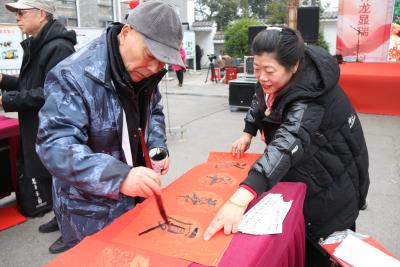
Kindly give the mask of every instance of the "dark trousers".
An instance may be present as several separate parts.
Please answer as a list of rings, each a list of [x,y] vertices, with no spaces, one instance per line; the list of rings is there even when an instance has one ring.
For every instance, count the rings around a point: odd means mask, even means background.
[[[201,55],[197,55],[196,53],[196,70],[201,70]]]
[[[332,266],[332,261],[330,260],[330,256],[318,243],[318,241],[312,238],[306,233],[305,259],[305,267],[328,267]],[[355,222],[352,227],[349,228],[354,231],[355,231],[356,227]]]
[[[179,84],[182,84],[183,82],[183,78],[184,74],[183,70],[178,70],[180,71],[176,71],[177,79],[178,77]]]

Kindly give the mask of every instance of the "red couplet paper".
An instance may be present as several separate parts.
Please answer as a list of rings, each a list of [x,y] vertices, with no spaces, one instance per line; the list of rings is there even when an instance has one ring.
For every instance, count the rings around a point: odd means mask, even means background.
[[[104,241],[90,237],[84,239],[79,245],[69,250],[52,261],[45,267],[68,267],[72,266],[89,267],[127,267],[138,266],[142,267],[153,266],[164,266],[185,267],[189,265],[190,263],[184,260],[165,256],[129,246],[125,246],[108,241]]]
[[[0,230],[3,230],[16,225],[18,224],[26,221],[26,218],[22,215],[19,212],[15,206],[10,206],[12,207],[0,208]]]
[[[129,224],[114,235],[113,242],[119,244],[131,247],[131,246],[169,256],[208,265],[217,265],[225,250],[232,239],[232,235],[225,236],[221,231],[208,241],[203,241],[203,233],[215,215],[218,210],[238,187],[240,183],[246,176],[251,165],[260,155],[256,154],[247,154],[241,159],[234,158],[228,153],[211,153],[208,162],[197,166],[186,173],[163,191],[162,196],[170,224],[165,224],[159,213],[154,199],[149,199],[145,205]]]

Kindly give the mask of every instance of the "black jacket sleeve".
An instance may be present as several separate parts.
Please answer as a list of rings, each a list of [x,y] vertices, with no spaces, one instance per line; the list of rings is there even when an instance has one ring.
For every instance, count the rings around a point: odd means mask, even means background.
[[[18,90],[18,78],[10,75],[4,74],[2,74],[2,79],[0,83],[0,89],[7,91],[13,91]]]
[[[252,136],[256,136],[258,128],[256,124],[256,119],[259,114],[260,114],[259,109],[258,96],[257,98],[256,92],[253,96],[251,104],[249,109],[245,118],[245,127],[243,131],[244,132],[251,134]]]
[[[250,170],[248,176],[242,183],[252,188],[258,195],[270,189],[284,177],[291,167],[301,160],[305,150],[310,146],[310,135],[319,129],[324,112],[323,107],[314,104],[300,103],[292,104],[288,111],[284,121],[276,132],[272,141],[265,150],[263,155],[256,161]]]
[[[18,111],[25,110],[39,110],[43,105],[45,100],[43,90],[44,78],[41,86],[33,88],[22,88],[18,91],[12,91],[6,92],[3,96],[3,107],[6,112]],[[43,69],[44,76],[56,65],[61,61],[70,55],[74,52],[74,47],[70,44],[65,44],[61,41],[52,44],[51,49],[43,49],[40,53],[40,58],[39,62],[41,62],[38,67]]]
[[[12,112],[26,110],[39,110],[44,103],[44,99],[42,87],[39,87],[34,89],[28,90],[25,89],[20,91],[13,91],[5,92],[2,99],[3,107],[6,112]]]

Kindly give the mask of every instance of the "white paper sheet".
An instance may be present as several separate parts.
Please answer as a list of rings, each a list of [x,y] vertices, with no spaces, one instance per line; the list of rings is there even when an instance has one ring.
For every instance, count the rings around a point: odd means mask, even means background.
[[[283,221],[291,206],[293,201],[284,202],[281,194],[268,194],[247,212],[243,217],[238,227],[238,230],[243,233],[251,234],[256,235],[273,234],[282,233],[282,227]]]
[[[343,241],[335,250],[333,255],[339,258],[356,267],[374,267],[378,266],[393,267],[400,267],[400,261],[399,261],[376,248],[361,240],[349,234]]]

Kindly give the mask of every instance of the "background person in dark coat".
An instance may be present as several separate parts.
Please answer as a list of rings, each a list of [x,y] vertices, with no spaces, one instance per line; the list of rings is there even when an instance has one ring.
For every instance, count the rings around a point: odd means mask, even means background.
[[[180,56],[179,49],[183,36],[181,21],[172,7],[160,1],[147,1],[142,3],[131,12],[127,19],[127,24],[114,23],[102,35],[59,64],[49,72],[45,84],[45,103],[39,114],[40,122],[36,148],[41,159],[53,176],[53,194],[54,208],[62,235],[58,242],[58,249],[50,249],[52,253],[61,252],[79,243],[83,238],[100,230],[124,213],[136,206],[138,197],[150,197],[156,194],[161,194],[161,183],[160,174],[146,167],[138,135],[138,128],[143,129],[148,149],[161,148],[167,151],[166,141],[165,122],[158,84],[166,72],[165,63],[174,64],[185,67]],[[169,167],[168,155],[162,167],[161,174],[165,174]]]
[[[199,45],[197,43],[195,47],[196,59],[196,70],[201,70],[201,59],[203,55],[203,51]]]
[[[303,210],[306,224],[306,266],[330,266],[329,258],[319,248],[317,240],[324,238],[334,232],[351,228],[355,230],[355,222],[361,208],[365,203],[369,186],[368,153],[360,121],[350,102],[338,84],[339,68],[333,57],[321,47],[305,46],[299,32],[286,28],[269,28],[256,36],[252,46],[254,57],[254,70],[258,83],[253,101],[245,119],[244,135],[232,144],[232,154],[240,157],[249,148],[252,138],[259,130],[264,137],[266,148],[263,155],[255,162],[241,186],[221,208],[206,231],[204,238],[208,239],[223,227],[225,234],[236,233],[238,224],[249,202],[262,193],[270,189],[279,181],[302,182],[307,185],[307,192]]]
[[[21,43],[24,53],[19,77],[0,74],[0,88],[6,91],[0,98],[0,103],[6,112],[18,112],[22,151],[19,161],[20,171],[19,186],[17,196],[19,205],[23,214],[27,216],[40,216],[52,209],[51,176],[38,157],[35,150],[35,145],[38,128],[38,113],[44,102],[43,87],[45,78],[50,69],[62,60],[73,53],[76,42],[76,35],[74,31],[68,31],[58,21],[54,20],[52,15],[55,11],[54,1],[22,1],[6,4],[7,9],[16,13],[16,21],[22,32],[31,36]],[[38,228],[40,232],[49,232],[59,230],[55,218]]]

